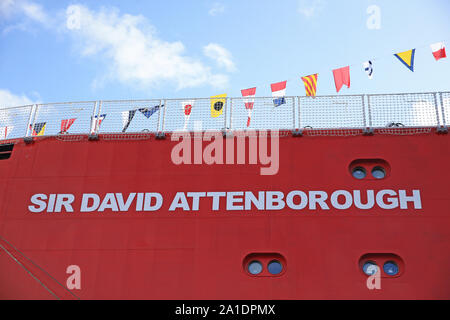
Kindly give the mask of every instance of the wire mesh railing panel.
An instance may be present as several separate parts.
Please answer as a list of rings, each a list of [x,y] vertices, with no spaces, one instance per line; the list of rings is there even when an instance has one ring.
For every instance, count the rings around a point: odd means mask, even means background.
[[[65,103],[43,104],[37,105],[36,112],[30,127],[29,136],[45,136],[63,134],[89,134],[91,126],[91,121],[96,102],[75,102],[73,103]]]
[[[296,97],[287,97],[274,99],[273,97],[259,98],[232,98],[230,103],[231,107],[231,130],[243,130],[247,129],[252,130],[272,130],[276,129],[281,130],[294,129],[294,116],[296,101]]]
[[[5,109],[0,109],[0,143],[5,140],[10,139],[20,138],[26,136],[27,130],[27,125],[34,106],[29,106],[17,107]]]
[[[180,131],[223,130],[226,126],[226,120],[228,110],[227,105],[229,99],[225,98],[217,98],[213,99],[209,98],[204,98],[200,99],[176,99],[166,100],[167,108],[165,111],[164,122],[164,126],[163,127],[165,132]]]
[[[86,139],[82,136],[94,133],[102,134],[106,139],[152,139],[157,132],[187,131],[258,130],[277,130],[289,132],[300,127],[308,135],[356,135],[372,132],[376,134],[419,134],[431,132],[430,127],[450,126],[450,91],[440,93],[419,93],[362,95],[303,97],[285,97],[276,99],[269,97],[251,97],[227,98],[223,96],[194,99],[163,99],[53,103],[0,109],[0,140],[5,141],[30,136],[57,136],[65,141],[79,141]],[[362,130],[368,127],[376,130]]]
[[[300,97],[299,118],[300,128],[319,129],[359,128],[365,127],[364,96],[321,96],[319,97]]]
[[[438,126],[439,122],[436,104],[436,98],[434,93],[413,93],[409,94],[368,95],[369,113],[369,122],[371,127],[379,128],[384,127],[417,127]]]
[[[153,100],[125,101],[102,101],[96,116],[99,123],[97,133],[127,133],[150,132],[157,132],[160,119],[160,113],[163,112],[165,106],[163,100]]]
[[[448,126],[450,126],[450,92],[445,92],[441,93],[441,98],[443,119],[443,125]]]

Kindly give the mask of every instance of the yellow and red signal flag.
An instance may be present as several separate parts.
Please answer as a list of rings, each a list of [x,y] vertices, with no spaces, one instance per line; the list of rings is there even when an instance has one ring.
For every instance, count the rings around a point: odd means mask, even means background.
[[[316,96],[317,88],[318,74],[315,74],[311,75],[304,77],[301,78],[305,86],[306,96],[314,97]]]
[[[30,129],[32,129],[32,136],[43,136],[45,132],[46,126],[46,122],[42,123],[36,123],[33,125],[30,124]]]

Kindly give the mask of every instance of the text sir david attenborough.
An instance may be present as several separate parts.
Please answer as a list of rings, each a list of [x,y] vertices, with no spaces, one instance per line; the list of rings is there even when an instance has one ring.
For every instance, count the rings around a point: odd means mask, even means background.
[[[73,194],[35,194],[31,196],[28,210],[32,213],[71,213],[75,212],[90,213],[117,212],[151,212],[155,213],[167,211],[172,213],[183,212],[193,212],[204,210],[213,212],[222,211],[234,212],[239,211],[279,211],[283,210],[306,211],[329,210],[344,210],[355,209],[366,210],[377,209],[390,210],[397,209],[406,210],[411,209],[422,210],[422,203],[420,190],[386,190],[368,190],[364,191],[358,190],[337,190],[331,193],[324,191],[303,191],[297,190],[286,193],[281,191],[193,192],[178,192],[173,196],[153,192],[149,193],[108,193],[104,194],[84,193],[78,198]]]

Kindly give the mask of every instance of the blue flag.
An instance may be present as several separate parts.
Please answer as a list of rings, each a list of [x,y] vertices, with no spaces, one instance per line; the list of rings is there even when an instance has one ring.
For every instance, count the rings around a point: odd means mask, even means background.
[[[142,108],[138,110],[147,118],[149,118],[161,108],[159,107],[164,107],[164,105],[159,106],[160,105],[155,106],[150,108]]]

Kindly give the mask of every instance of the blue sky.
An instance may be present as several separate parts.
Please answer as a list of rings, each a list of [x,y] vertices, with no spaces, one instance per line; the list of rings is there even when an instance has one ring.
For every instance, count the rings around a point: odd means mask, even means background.
[[[295,0],[289,1],[243,0],[195,1],[169,0],[165,1],[127,0],[66,1],[62,0],[0,0],[0,106],[18,105],[37,101],[44,102],[122,99],[206,97],[223,93],[239,97],[241,89],[257,86],[257,96],[271,96],[270,83],[288,80],[287,95],[304,95],[305,91],[299,77],[319,72],[318,95],[336,94],[332,73],[335,68],[351,65],[351,89],[343,88],[339,94],[450,91],[450,58],[435,62],[429,44],[442,41],[450,45],[450,2],[446,0],[344,0]],[[417,47],[414,74],[401,64],[392,54]],[[366,10],[375,4],[380,11],[380,29],[369,29],[366,22],[371,16]],[[362,62],[374,58],[374,80],[369,80],[362,68]]]

